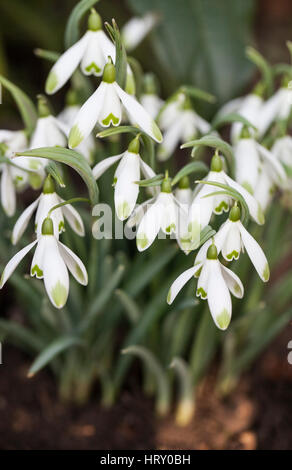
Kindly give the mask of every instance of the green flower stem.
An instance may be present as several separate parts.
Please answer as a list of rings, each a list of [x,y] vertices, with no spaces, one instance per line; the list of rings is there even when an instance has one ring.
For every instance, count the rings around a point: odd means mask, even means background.
[[[86,198],[79,197],[77,198],[73,198],[66,201],[64,201],[54,206],[50,209],[48,213],[48,217],[50,217],[51,213],[56,209],[62,207],[66,205],[71,204],[78,202],[86,202],[89,204],[90,204],[90,200]]]

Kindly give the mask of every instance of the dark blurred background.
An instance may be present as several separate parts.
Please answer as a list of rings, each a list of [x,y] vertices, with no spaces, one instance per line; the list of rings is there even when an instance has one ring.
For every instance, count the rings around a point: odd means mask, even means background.
[[[244,49],[247,44],[251,44],[258,48],[272,62],[290,60],[284,42],[291,38],[292,24],[292,0],[101,0],[97,4],[97,8],[105,21],[115,17],[120,27],[132,16],[150,11],[156,11],[161,17],[161,23],[132,54],[141,61],[144,71],[154,71],[160,80],[162,96],[166,97],[182,83],[195,85],[215,94],[219,105],[246,90],[255,71],[245,57]],[[49,50],[64,51],[63,37],[66,21],[70,12],[76,3],[75,0],[0,0],[0,72],[19,85],[32,97],[43,90],[44,81],[51,64],[34,56],[33,50],[38,47]],[[10,98],[6,96],[0,119],[0,127],[8,127],[9,121],[15,120],[16,112],[10,105]],[[55,97],[55,106],[60,107],[62,103],[62,91]],[[82,34],[86,24],[81,24]]]

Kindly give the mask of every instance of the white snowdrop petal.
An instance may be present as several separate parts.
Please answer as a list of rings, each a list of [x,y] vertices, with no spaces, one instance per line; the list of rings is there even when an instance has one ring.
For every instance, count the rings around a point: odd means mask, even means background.
[[[14,226],[12,233],[12,244],[15,245],[19,240],[26,229],[30,219],[33,213],[36,209],[38,205],[40,197],[39,196],[36,200],[25,209],[17,220]]]
[[[167,302],[169,305],[173,302],[180,291],[184,286],[191,278],[195,273],[197,269],[197,267],[193,267],[188,269],[178,276],[178,278],[174,281],[169,290],[167,298]]]
[[[35,229],[37,236],[41,235],[42,224],[45,218],[47,218],[50,210],[53,207],[59,204],[61,201],[58,195],[55,192],[47,194],[42,193],[40,197],[35,219]],[[53,222],[54,234],[57,237],[64,229],[64,220],[62,210],[62,208],[58,208],[51,212],[51,218]]]
[[[279,183],[284,183],[287,178],[285,171],[282,165],[270,151],[261,145],[257,143],[256,142],[256,146],[259,152],[263,158],[272,168],[274,175],[276,172],[277,176],[276,178],[275,176],[275,180],[278,180]]]
[[[130,152],[126,152],[123,158],[124,162],[124,169],[119,175],[115,186],[114,199],[115,204],[115,208],[117,215],[120,220],[125,220],[130,216],[134,209],[138,197],[139,191],[139,185],[135,183],[140,180],[140,159],[139,155]]]
[[[164,133],[163,144],[159,145],[157,156],[160,161],[164,161],[168,159],[173,153],[177,147],[182,137],[183,132],[185,123],[183,118],[183,114],[181,111],[177,118],[175,121]]]
[[[261,279],[265,282],[269,280],[270,273],[267,259],[261,247],[256,241],[248,232],[240,222],[239,226],[243,244],[249,257],[257,272]]]
[[[263,105],[259,114],[258,124],[259,136],[263,136],[268,129],[279,113],[280,107],[281,107],[282,89],[280,88],[275,94],[266,101]]]
[[[59,241],[58,246],[62,257],[67,267],[73,276],[80,284],[84,285],[88,285],[88,276],[87,271],[83,263],[77,255],[70,249]]]
[[[162,208],[161,217],[161,228],[164,233],[168,235],[172,234],[177,232],[178,226],[178,209],[173,196],[171,193],[167,193],[161,192],[158,197],[158,203],[160,203]]]
[[[80,236],[82,237],[85,235],[85,231],[83,221],[80,215],[76,209],[70,204],[67,204],[62,207],[62,211],[66,220],[72,229],[76,233]],[[59,202],[63,202],[62,198]]]
[[[65,304],[67,300],[69,291],[69,279],[67,267],[60,253],[57,240],[53,235],[43,235],[45,238],[45,246],[43,260],[43,270],[44,284],[51,303],[58,309],[62,308]]]
[[[4,164],[3,166],[1,178],[1,203],[6,215],[10,217],[14,215],[16,208],[16,196],[14,184],[12,178],[11,170],[7,164]]]
[[[105,158],[105,159],[95,165],[93,169],[92,168],[93,175],[96,180],[108,169],[123,157],[124,153],[123,151],[123,153],[115,156]]]
[[[226,330],[230,322],[232,313],[232,307],[230,294],[227,286],[222,275],[220,265],[218,260],[209,260],[210,264],[209,268],[208,287],[207,286],[208,297],[207,298],[210,311],[214,321],[217,327],[222,330]]]
[[[221,251],[227,235],[229,231],[231,222],[228,219],[226,222],[222,224],[218,232],[215,234],[214,239],[214,243],[217,249],[218,253]],[[212,242],[212,239],[209,239],[203,244],[198,252],[196,257],[195,260],[195,264],[204,262],[206,258],[207,252],[208,249]]]
[[[2,288],[9,278],[11,276],[18,265],[29,251],[30,251],[37,242],[37,240],[35,240],[24,248],[14,255],[5,267],[2,274],[0,282],[0,288]]]
[[[100,30],[99,33],[99,39],[101,50],[104,56],[105,64],[108,60],[108,57],[112,57],[111,58],[114,64],[116,60],[116,55],[115,46],[112,42],[102,30]]]
[[[59,90],[68,80],[71,76],[79,64],[88,44],[88,32],[83,37],[72,46],[64,52],[54,65],[51,70],[48,76],[45,87],[47,94],[52,94]]]
[[[35,276],[39,279],[43,279],[43,265],[44,255],[46,247],[46,238],[42,236],[38,237],[38,241],[32,261],[31,265],[30,274],[32,277]]]
[[[131,118],[139,127],[156,141],[156,142],[161,143],[163,139],[160,130],[155,122],[139,102],[132,96],[128,94],[115,82],[114,85],[118,95]]]
[[[113,126],[117,126],[120,124],[122,115],[120,100],[116,92],[115,88],[113,84],[106,84],[106,89],[104,99],[103,107],[100,113],[99,118],[99,124],[104,127],[109,127],[111,123]]]
[[[239,277],[232,271],[228,268],[221,264],[221,269],[223,277],[226,283],[228,288],[233,295],[237,298],[242,298],[244,294],[244,288],[242,283]]]
[[[207,299],[208,293],[208,286],[209,270],[210,264],[208,259],[203,265],[201,272],[199,276],[197,285],[196,294],[197,297],[201,297],[201,299]]]
[[[255,190],[259,174],[260,163],[257,149],[255,139],[248,138],[244,138],[238,140],[234,150],[235,160],[235,171],[236,181],[240,184],[252,194]]]
[[[157,95],[153,94],[143,94],[140,99],[140,101],[145,110],[147,111],[154,120],[157,118],[158,114],[164,103]]]
[[[102,109],[103,109],[104,99],[107,84],[103,82],[101,83],[95,92],[91,96],[83,105],[77,115],[75,119],[69,135],[69,147],[74,148],[81,144],[82,141],[89,136],[95,126],[97,122]]]
[[[154,197],[150,199],[145,201],[141,204],[137,206],[134,210],[126,223],[127,227],[131,228],[140,223],[147,209],[147,206],[151,206],[155,199]]]
[[[136,241],[137,247],[139,251],[143,251],[147,249],[153,242],[157,235],[160,229],[161,225],[161,215],[163,208],[162,204],[156,200],[148,209],[144,215],[139,225],[136,237]]]

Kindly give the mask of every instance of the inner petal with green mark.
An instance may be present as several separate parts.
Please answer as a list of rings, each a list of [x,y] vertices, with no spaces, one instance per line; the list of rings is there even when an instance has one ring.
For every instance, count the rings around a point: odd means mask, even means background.
[[[114,113],[110,113],[106,118],[102,120],[102,125],[103,123],[106,127],[107,126],[111,123],[115,126],[117,126],[119,123],[120,119],[112,114]]]
[[[218,214],[222,214],[223,211],[227,212],[229,210],[229,206],[227,202],[225,201],[221,201],[221,202],[214,210],[215,213]]]
[[[172,231],[175,231],[176,227],[175,223],[170,224],[168,227],[166,227],[165,231],[166,229],[166,232],[170,234]]]
[[[65,228],[64,221],[60,221],[58,229],[59,231],[59,233],[65,231]]]
[[[239,258],[239,253],[235,250],[232,251],[232,252],[226,255],[226,256],[228,260],[237,259]]]
[[[92,63],[88,65],[85,69],[85,71],[89,73],[90,74],[100,74],[101,72],[101,68],[99,68],[95,62],[92,62]]]
[[[197,297],[201,297],[201,299],[205,299],[207,298],[207,294],[205,290],[201,287],[199,287],[196,291],[196,295]]]
[[[31,270],[31,276],[37,275],[35,276],[38,278],[42,278],[43,276],[43,272],[39,267],[38,265],[34,265],[32,269]]]
[[[55,72],[51,71],[49,75],[46,82],[45,89],[46,93],[50,94],[53,93],[56,88],[58,84],[58,78]]]

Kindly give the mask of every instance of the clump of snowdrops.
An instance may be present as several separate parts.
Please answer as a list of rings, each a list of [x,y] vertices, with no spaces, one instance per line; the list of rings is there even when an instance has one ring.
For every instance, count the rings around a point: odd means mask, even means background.
[[[155,396],[157,412],[168,413],[172,402],[174,379],[179,383],[177,421],[186,424],[194,412],[196,388],[218,350],[222,352],[216,390],[222,393],[230,392],[243,371],[291,318],[291,292],[292,272],[278,269],[290,249],[291,232],[292,140],[290,136],[292,67],[288,64],[271,65],[254,49],[248,48],[247,55],[259,67],[260,77],[251,92],[224,105],[209,123],[195,111],[198,100],[215,103],[216,98],[206,92],[184,84],[165,101],[159,96],[156,77],[143,73],[136,60],[127,55],[158,22],[154,14],[131,20],[120,32],[114,20],[104,25],[98,11],[89,8],[96,2],[87,1],[88,29],[79,36],[80,8],[75,7],[67,23],[65,52],[60,53],[38,50],[36,55],[53,63],[45,85],[45,93],[37,97],[37,107],[20,88],[1,76],[1,84],[14,98],[23,120],[23,130],[0,130],[2,231],[10,234],[1,238],[2,275],[1,288],[9,281],[24,313],[24,324],[2,317],[0,321],[1,340],[13,343],[36,356],[27,375],[32,376],[49,364],[58,381],[61,399],[82,404],[89,398],[94,382],[99,381],[102,404],[111,405],[122,387],[134,356],[142,359],[144,391]],[[57,93],[66,86],[65,109],[55,117],[48,97]],[[18,266],[24,258],[30,260],[29,275],[23,276]],[[106,220],[102,217],[99,204],[107,204],[114,214]],[[180,154],[189,160],[175,172],[173,162]],[[19,212],[23,193],[32,200]],[[228,127],[230,131],[228,142],[218,133]],[[269,286],[270,269],[280,273]],[[79,184],[78,175],[83,179],[87,191]],[[110,220],[111,234],[103,229]],[[119,226],[119,235],[111,228]]]

